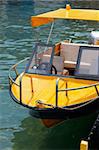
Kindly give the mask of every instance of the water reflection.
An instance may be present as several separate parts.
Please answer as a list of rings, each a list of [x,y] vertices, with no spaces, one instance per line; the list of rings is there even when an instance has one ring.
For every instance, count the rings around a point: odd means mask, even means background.
[[[77,119],[69,120],[62,123],[61,124],[49,129],[45,127],[41,124],[40,120],[30,117],[26,118],[21,122],[21,126],[22,130],[17,132],[15,130],[14,134],[14,138],[12,139],[13,145],[13,149],[17,150],[22,149],[20,150],[25,150],[30,149],[28,150],[39,149],[47,150],[54,149],[60,150],[67,149],[79,149],[79,146],[80,140],[86,138],[92,125],[94,121],[96,116],[94,113],[93,115],[91,115]],[[82,131],[87,131],[86,133]],[[90,121],[90,122],[88,121],[89,119]]]

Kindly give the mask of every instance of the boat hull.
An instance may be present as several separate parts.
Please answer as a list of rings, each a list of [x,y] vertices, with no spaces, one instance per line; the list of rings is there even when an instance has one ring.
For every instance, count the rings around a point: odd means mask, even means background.
[[[57,108],[45,108],[31,107],[22,103],[21,103],[16,99],[10,89],[10,94],[13,100],[17,103],[25,107],[29,108],[29,112],[31,116],[42,119],[52,119],[65,120],[78,117],[84,116],[88,114],[94,113],[95,112],[99,112],[99,98],[92,100],[88,102],[82,103],[76,105],[72,105],[67,107],[61,108],[55,107]]]
[[[71,115],[69,115],[64,117],[64,119],[62,116],[60,120],[58,115],[58,117],[56,117],[54,116],[52,120],[52,117],[48,117],[50,118],[46,117],[49,119],[46,119],[43,115],[41,119],[41,116],[40,112],[39,114],[39,117],[37,115],[37,111],[36,114],[33,110],[29,111],[29,112],[32,117],[37,117],[40,118],[42,122],[44,125],[45,126],[48,128],[53,127],[59,124],[64,122],[65,120],[67,122],[68,121],[72,122],[69,120],[76,120],[77,123],[77,119],[79,123],[79,119],[82,120],[84,119],[82,118],[84,118],[91,115],[95,114],[96,117],[98,113],[98,111],[94,111],[93,113],[89,113],[88,115],[88,113],[81,115],[82,114],[78,115],[76,114],[74,118],[74,115],[69,116]],[[55,115],[54,113],[53,115]]]
[[[34,117],[44,119],[61,119],[65,120],[70,118],[74,118],[86,115],[94,112],[98,112],[99,110],[99,99],[96,99],[92,101],[93,102],[87,103],[87,102],[82,104],[74,105],[70,107],[66,108],[68,107],[62,109],[62,108],[47,109],[45,108],[46,109],[35,108],[30,110],[30,114]]]

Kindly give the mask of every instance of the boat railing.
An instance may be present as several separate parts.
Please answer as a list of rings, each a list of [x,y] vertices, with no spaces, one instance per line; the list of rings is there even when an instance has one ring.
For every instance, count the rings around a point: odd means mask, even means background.
[[[16,78],[20,75],[19,74],[22,74],[20,73],[19,73],[17,67],[21,64],[29,60],[29,57],[26,58],[20,61],[14,65],[9,69],[9,76],[8,74],[10,85],[14,84],[13,83],[17,86],[20,86],[20,84],[18,84],[15,82]],[[23,73],[24,68],[23,67],[22,71]]]
[[[66,97],[68,97],[68,92],[70,91],[79,90],[87,88],[95,87],[95,92],[96,90],[97,97],[99,97],[99,92],[97,86],[99,86],[99,82],[97,83],[85,86],[83,86],[72,88],[68,88],[68,84],[66,80],[63,78],[58,78],[56,81],[56,107],[58,107],[58,93],[61,92],[66,92]],[[66,82],[66,88],[64,89],[59,89],[59,85],[58,87],[59,83],[60,80],[62,80]]]
[[[10,90],[11,92],[11,87],[13,83],[14,85],[19,87],[20,88],[20,92],[18,93],[20,93],[19,98],[20,96],[20,103],[22,103],[22,78],[24,74],[24,71],[23,70],[25,70],[25,68],[23,69],[21,73],[18,72],[17,66],[18,66],[23,63],[25,62],[25,63],[31,58],[27,57],[29,58],[25,58],[25,59],[20,61],[14,65],[9,69],[9,78]],[[95,87],[95,91],[96,91],[98,98],[99,96],[99,91],[97,87],[98,85],[99,87],[99,83],[97,83],[85,86],[78,87],[72,88],[68,88],[68,83],[64,78],[60,77],[58,79],[57,77],[56,84],[56,100],[55,107],[58,107],[58,93],[61,92],[66,92],[66,97],[68,97],[68,92],[70,91],[79,90],[87,88]],[[66,82],[66,88],[64,89],[59,89],[59,81],[62,80],[65,82]],[[20,75],[19,82],[20,83],[16,83],[16,78]],[[31,89],[33,95],[32,79],[31,77]],[[13,75],[10,73],[14,72],[15,74],[14,78]]]
[[[23,78],[25,67],[26,69],[27,61],[31,58],[29,57],[26,58],[20,61],[14,65],[9,69],[9,79],[10,91],[11,93],[11,89],[12,85],[17,86],[20,88],[19,97],[19,101],[22,105],[22,76]],[[16,83],[16,79],[19,75],[19,83]],[[26,65],[24,65],[25,62]],[[19,67],[20,65],[20,69]]]

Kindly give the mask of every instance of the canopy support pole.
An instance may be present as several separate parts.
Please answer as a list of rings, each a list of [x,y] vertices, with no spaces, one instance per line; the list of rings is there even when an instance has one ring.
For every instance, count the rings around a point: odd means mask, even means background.
[[[51,35],[53,30],[54,24],[54,22],[52,22],[51,28],[49,34],[47,41],[47,45],[49,43]]]

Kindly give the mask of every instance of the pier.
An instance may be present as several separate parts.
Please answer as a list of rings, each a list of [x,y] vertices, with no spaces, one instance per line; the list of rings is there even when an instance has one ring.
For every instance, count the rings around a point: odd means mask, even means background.
[[[92,147],[90,148],[98,150],[99,148],[99,113],[97,117],[97,118],[94,123],[92,128],[88,137],[89,145],[89,147]]]
[[[82,140],[80,146],[80,150],[89,150],[87,149],[99,150],[99,113],[94,123],[88,136],[86,140],[84,140],[86,141]]]

